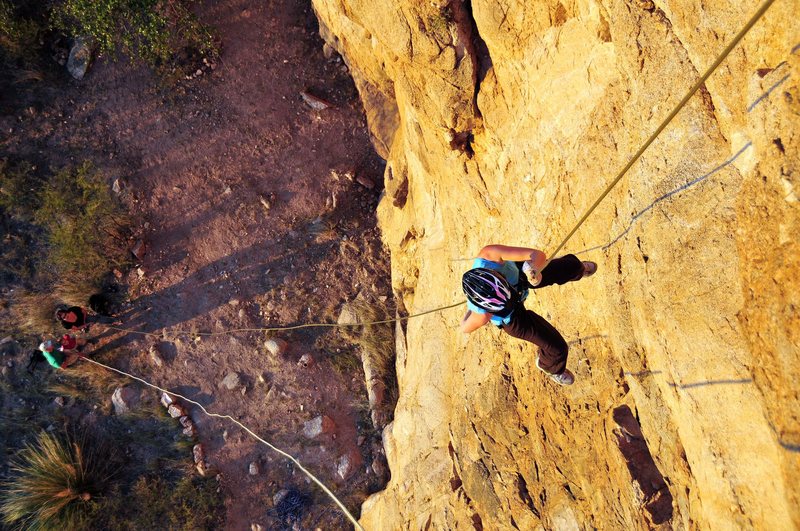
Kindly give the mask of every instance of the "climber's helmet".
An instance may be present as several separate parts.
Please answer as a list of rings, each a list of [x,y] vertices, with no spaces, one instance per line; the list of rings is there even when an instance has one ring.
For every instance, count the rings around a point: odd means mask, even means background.
[[[469,301],[476,306],[490,313],[497,314],[507,313],[513,308],[517,295],[504,276],[497,272],[486,268],[473,268],[464,273],[462,277],[462,288]]]

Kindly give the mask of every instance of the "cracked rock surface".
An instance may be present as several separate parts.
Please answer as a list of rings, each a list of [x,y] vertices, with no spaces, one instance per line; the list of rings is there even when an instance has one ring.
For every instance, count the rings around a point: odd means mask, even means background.
[[[571,346],[568,365],[578,380],[569,388],[556,387],[534,368],[535,350],[489,327],[465,337],[456,330],[463,307],[409,321],[398,328],[397,372],[400,394],[393,422],[383,433],[391,481],[363,504],[361,523],[368,529],[553,529],[566,528],[787,529],[800,526],[800,433],[798,368],[800,281],[798,151],[800,39],[791,2],[776,2],[569,242],[564,250],[599,263],[598,274],[581,282],[539,291],[526,304],[557,326]],[[460,275],[486,243],[533,246],[551,253],[622,167],[748,19],[756,6],[731,0],[700,4],[686,0],[640,1],[475,0],[464,2],[313,0],[324,40],[344,58],[361,96],[377,152],[388,160],[379,215],[384,239],[392,254],[392,283],[399,304],[412,314],[461,300]]]

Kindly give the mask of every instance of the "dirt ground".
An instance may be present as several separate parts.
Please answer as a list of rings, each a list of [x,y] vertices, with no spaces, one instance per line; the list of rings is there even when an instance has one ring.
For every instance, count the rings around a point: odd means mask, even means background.
[[[177,87],[164,88],[148,69],[100,58],[83,81],[72,80],[65,72],[52,89],[37,89],[25,111],[3,126],[2,150],[14,156],[65,165],[91,160],[113,180],[119,179],[122,199],[130,206],[138,234],[149,246],[142,261],[122,278],[131,302],[122,318],[124,328],[153,333],[161,337],[119,332],[104,335],[101,351],[122,353],[120,367],[197,400],[214,412],[231,414],[298,459],[343,498],[356,515],[365,496],[386,484],[369,466],[379,452],[379,434],[371,429],[366,415],[363,376],[352,362],[352,347],[335,331],[315,329],[279,334],[252,332],[199,338],[191,332],[220,332],[225,330],[335,321],[342,304],[362,292],[370,299],[392,302],[387,257],[382,248],[374,217],[384,166],[372,149],[356,91],[341,61],[325,59],[310,2],[210,1],[199,10],[202,19],[215,27],[221,39],[221,56],[215,68]],[[269,530],[286,527],[272,512],[272,497],[282,489],[295,489],[311,501],[301,512],[301,529],[342,529],[349,525],[336,506],[287,461],[226,422],[207,419],[192,411],[211,466],[220,472],[226,500],[228,530],[246,530],[255,522]],[[336,433],[308,441],[302,434],[304,421],[326,414],[336,422]],[[305,90],[333,104],[329,109],[312,110],[299,95]],[[271,355],[263,344],[268,337],[278,337],[289,343],[285,354]],[[239,373],[244,384],[231,391],[218,384],[233,370]],[[346,481],[336,473],[337,460],[346,454],[354,465]],[[166,363],[158,370],[147,351],[155,344]],[[296,363],[306,353],[315,360],[308,368]],[[258,475],[247,473],[251,462],[258,462]]]

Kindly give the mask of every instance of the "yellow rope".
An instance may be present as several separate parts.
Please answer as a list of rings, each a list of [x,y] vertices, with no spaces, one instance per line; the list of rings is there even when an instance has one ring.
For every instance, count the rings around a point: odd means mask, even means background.
[[[335,328],[368,326],[380,324],[384,324],[402,321],[466,304],[466,301],[461,301],[453,304],[402,317],[359,323],[309,323],[297,325],[259,328],[244,328],[230,329],[217,332],[199,332],[184,330],[171,331],[169,334],[174,336],[179,335],[204,336],[204,337],[230,334],[242,332],[259,332],[286,331],[307,328]],[[129,329],[108,325],[103,325],[110,329],[125,332],[157,337],[163,337],[163,333],[148,332]]]
[[[358,530],[364,531],[358,522],[339,499],[319,480],[310,472],[294,457],[273,445],[259,436],[246,426],[231,416],[209,412],[203,405],[180,394],[165,389],[150,383],[141,378],[135,376],[126,372],[85,357],[80,357],[81,360],[86,361],[135,380],[147,386],[162,392],[170,394],[199,407],[206,416],[229,420],[237,425],[253,437],[274,451],[284,456],[290,460],[304,473],[322,489],[340,508]]]
[[[648,139],[635,154],[582,217],[550,256],[554,257],[563,247],[598,206],[657,137],[669,124],[695,93],[705,82],[732,50],[772,4],[775,0],[766,0],[701,77]]]

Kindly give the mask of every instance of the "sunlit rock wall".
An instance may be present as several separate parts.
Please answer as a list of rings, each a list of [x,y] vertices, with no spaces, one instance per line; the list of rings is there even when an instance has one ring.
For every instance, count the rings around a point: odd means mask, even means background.
[[[533,367],[534,349],[489,327],[464,337],[457,329],[464,306],[414,319],[399,327],[397,366],[400,394],[394,421],[383,434],[392,475],[389,486],[363,504],[362,523],[366,529],[650,529],[791,529],[800,526],[800,362],[800,283],[798,129],[800,122],[800,1],[778,0],[564,248],[599,263],[599,273],[588,280],[535,292],[527,305],[553,322],[572,345],[568,365],[578,378],[572,388],[558,388]],[[534,246],[551,253],[631,156],[755,11],[754,3],[729,0],[492,1],[314,0],[323,38],[343,56],[361,93],[377,149],[388,161],[379,218],[392,259],[393,287],[406,312],[415,313],[462,300],[460,277],[479,248],[488,243]]]

